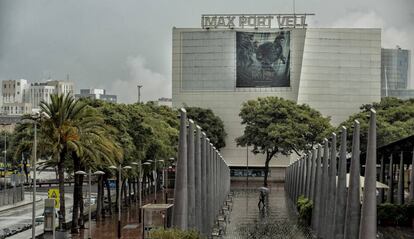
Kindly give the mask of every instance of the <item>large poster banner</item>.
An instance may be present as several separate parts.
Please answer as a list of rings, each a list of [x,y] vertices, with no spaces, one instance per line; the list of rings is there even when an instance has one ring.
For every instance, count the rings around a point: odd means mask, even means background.
[[[290,31],[281,31],[279,32],[264,33],[248,32],[237,32],[236,38],[237,50],[237,72],[236,87],[290,87]]]

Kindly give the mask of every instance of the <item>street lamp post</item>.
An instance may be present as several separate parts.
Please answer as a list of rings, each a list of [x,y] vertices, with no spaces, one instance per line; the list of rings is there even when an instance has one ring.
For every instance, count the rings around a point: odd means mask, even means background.
[[[124,166],[123,168],[121,164],[120,163],[118,167],[114,166],[110,166],[109,168],[112,169],[118,169],[118,175],[119,179],[118,186],[118,238],[121,238],[121,197],[122,199],[121,195],[122,189],[121,191],[122,184],[122,180],[121,173],[122,169],[130,169],[133,167],[129,166]]]
[[[35,230],[36,223],[35,225],[35,220],[36,214],[35,216],[36,200],[36,170],[37,152],[37,124],[35,121],[34,126],[34,139],[33,158],[33,163],[32,167],[33,175],[33,197],[32,216],[32,238],[35,238],[35,234],[36,228]]]
[[[33,153],[32,168],[33,174],[32,178],[33,182],[33,193],[32,212],[32,238],[35,238],[36,231],[35,227],[36,227],[35,217],[36,218],[35,212],[36,204],[36,173],[37,153],[37,126],[38,122],[37,121],[44,117],[43,114],[38,113],[36,114],[31,116],[31,118],[22,120],[21,123],[27,123],[32,124],[33,122],[34,128],[34,136]]]
[[[88,209],[88,239],[91,239],[91,219],[92,221],[91,214],[91,175],[92,177],[91,169],[89,169],[87,173],[83,171],[77,171],[76,170],[75,175],[88,175],[88,202],[89,200]],[[94,175],[102,175],[106,174],[102,171],[97,171],[92,174]],[[81,216],[83,216],[82,214]]]

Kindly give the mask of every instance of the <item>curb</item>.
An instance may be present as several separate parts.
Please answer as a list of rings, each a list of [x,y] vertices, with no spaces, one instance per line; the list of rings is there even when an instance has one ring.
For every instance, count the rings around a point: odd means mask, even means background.
[[[8,208],[2,209],[0,209],[0,213],[8,211],[19,208],[25,206],[32,204],[33,203],[32,201],[30,202],[24,203],[17,205],[12,206]],[[37,198],[36,202],[38,202],[42,201],[42,198]],[[13,205],[12,203],[11,205]]]

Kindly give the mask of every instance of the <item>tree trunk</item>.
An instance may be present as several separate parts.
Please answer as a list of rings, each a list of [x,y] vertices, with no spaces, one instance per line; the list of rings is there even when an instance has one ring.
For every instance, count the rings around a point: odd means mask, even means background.
[[[103,185],[101,181],[102,181],[102,175],[98,176],[98,187],[97,202],[96,215],[96,219],[98,222],[101,218],[102,214],[102,207],[103,189]]]
[[[79,218],[78,223],[80,228],[84,229],[85,228],[84,221],[84,205],[83,188],[83,182],[84,178],[83,175],[79,175],[79,182],[80,180],[79,187],[79,212]]]
[[[119,185],[119,176],[117,173],[116,180],[116,203],[115,212],[118,212],[118,207],[119,203],[118,205],[119,197],[120,190]]]
[[[131,184],[130,180],[128,180],[128,194],[129,196],[128,201],[129,205],[131,205],[132,199],[132,182]]]
[[[79,175],[75,175],[74,178],[75,183],[74,187],[73,198],[72,220],[71,227],[71,232],[74,233],[78,233],[78,227],[79,209]]]
[[[66,225],[65,199],[65,191],[64,184],[65,180],[64,173],[64,160],[65,154],[63,149],[59,156],[58,167],[58,173],[59,189],[60,201],[59,220],[59,229],[63,230],[64,232],[66,229]]]
[[[133,182],[133,188],[134,198],[134,202],[137,202],[137,184],[136,177]]]
[[[107,180],[106,178],[105,183],[107,189],[108,205],[109,214],[112,215],[112,201],[110,187],[108,179]]]
[[[123,194],[124,204],[124,205],[128,206],[127,195],[126,180],[125,178],[121,183],[121,199]],[[122,199],[121,202],[122,204]]]
[[[269,163],[273,156],[274,156],[275,152],[266,152],[266,157],[264,173],[265,173],[264,178],[264,187],[267,187],[268,185],[268,181],[269,167]]]
[[[29,171],[27,165],[28,163],[26,158],[24,161],[23,168],[23,170],[25,174],[26,178],[26,183],[30,182],[29,181]]]
[[[82,175],[75,175],[74,178],[74,182],[73,201],[72,220],[71,227],[71,231],[72,233],[76,233],[80,232],[78,230],[79,210],[80,190],[80,176]],[[79,171],[81,167],[80,165],[80,161],[75,158],[73,158],[74,168],[74,172]]]

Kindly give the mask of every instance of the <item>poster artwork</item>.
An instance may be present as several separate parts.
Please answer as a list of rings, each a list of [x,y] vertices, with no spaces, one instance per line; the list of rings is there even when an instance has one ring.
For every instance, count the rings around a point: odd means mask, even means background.
[[[248,32],[237,32],[236,38],[237,50],[237,70],[236,87],[290,87],[290,31],[281,31],[279,32],[264,33]]]

